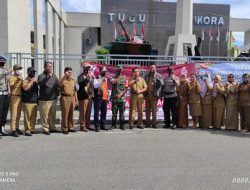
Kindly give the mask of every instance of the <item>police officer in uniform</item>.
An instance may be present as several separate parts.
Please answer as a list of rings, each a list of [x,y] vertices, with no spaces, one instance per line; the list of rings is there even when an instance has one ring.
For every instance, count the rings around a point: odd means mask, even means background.
[[[125,75],[122,74],[123,66],[118,64],[116,74],[111,80],[112,88],[111,96],[112,104],[112,124],[111,129],[116,128],[117,116],[118,110],[119,112],[120,128],[121,130],[125,130],[124,125],[124,121],[125,103],[125,94],[128,88],[128,82]]]
[[[28,136],[32,136],[33,132],[34,133],[37,115],[38,94],[38,86],[37,81],[35,77],[36,70],[32,67],[30,67],[27,69],[28,77],[23,81],[22,88],[22,97],[24,116],[24,121],[25,135]]]
[[[8,110],[10,99],[10,93],[9,88],[8,75],[13,71],[9,71],[5,68],[6,60],[4,57],[0,56],[0,135],[4,136],[8,135],[6,131],[5,133],[4,127],[6,123],[7,113],[8,115]]]
[[[11,116],[10,127],[12,131],[11,135],[15,137],[20,137],[18,136],[23,134],[23,133],[19,128],[19,123],[21,114],[22,106],[22,101],[21,97],[22,91],[22,84],[23,80],[22,75],[22,66],[18,64],[17,64],[13,66],[14,74],[9,78],[9,82],[11,93],[10,110]]]
[[[74,128],[73,117],[74,110],[76,106],[78,103],[77,93],[75,88],[76,82],[72,77],[72,68],[68,67],[67,66],[64,70],[64,76],[60,81],[59,79],[59,84],[61,91],[61,100],[60,98],[61,105],[62,119],[61,123],[62,133],[66,135],[70,133],[68,132],[76,132]]]

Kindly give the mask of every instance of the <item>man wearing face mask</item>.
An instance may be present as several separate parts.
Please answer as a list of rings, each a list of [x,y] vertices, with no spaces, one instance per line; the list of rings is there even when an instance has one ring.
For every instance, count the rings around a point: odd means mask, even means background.
[[[161,94],[161,88],[163,85],[163,81],[160,74],[158,73],[157,73],[155,64],[152,64],[150,67],[149,72],[146,76],[145,74],[145,80],[148,86],[146,93],[145,92],[146,96],[145,98],[146,102],[146,127],[150,127],[151,125],[151,119],[150,121],[151,114],[152,112],[152,128],[157,128],[157,106],[158,100]]]
[[[124,127],[124,121],[125,103],[125,94],[127,90],[128,86],[128,80],[127,80],[125,75],[122,74],[123,67],[121,66],[123,65],[118,65],[117,68],[116,75],[111,79],[112,89],[111,95],[112,103],[112,124],[111,129],[116,128],[117,114],[119,110],[120,129],[122,130],[126,129]]]
[[[57,77],[53,72],[53,67],[52,62],[45,62],[44,67],[44,72],[38,76],[38,84],[40,88],[39,93],[39,99],[40,117],[42,129],[44,134],[46,135],[50,135],[50,131],[52,133],[56,133],[58,132],[55,125],[56,115],[56,107],[57,101],[59,94],[59,88],[58,81],[59,81]]]
[[[22,106],[22,102],[21,98],[22,92],[22,84],[23,80],[22,75],[22,69],[21,65],[17,64],[13,66],[14,74],[9,79],[9,83],[11,92],[10,109],[11,117],[10,126],[12,133],[10,134],[14,137],[20,137],[18,136],[23,134],[23,133],[19,128],[19,123],[21,114]]]
[[[32,136],[33,132],[34,133],[37,115],[38,94],[38,86],[37,81],[35,77],[36,70],[32,67],[30,67],[27,69],[28,77],[23,81],[22,88],[22,100],[23,104],[24,120],[25,135],[28,136]]]
[[[82,68],[82,73],[79,75],[77,80],[79,87],[78,91],[77,91],[79,103],[80,117],[80,131],[87,132],[88,132],[88,129],[91,130],[90,125],[90,116],[92,104],[93,90],[93,81],[94,81],[93,77],[91,73],[91,66],[90,64],[86,62],[87,63],[83,63]]]
[[[99,132],[100,128],[102,130],[108,130],[105,126],[106,116],[107,112],[108,88],[108,82],[106,77],[106,73],[107,71],[106,67],[100,67],[99,72],[100,70],[100,75],[94,79],[94,119],[95,131],[98,132]],[[100,120],[99,118],[99,112],[101,112]]]
[[[8,78],[9,74],[13,71],[9,71],[5,68],[6,60],[4,57],[0,56],[0,135],[4,136],[8,135],[6,131],[5,133],[4,126],[6,123],[6,121],[8,110],[10,99],[9,81],[8,83],[9,76]]]

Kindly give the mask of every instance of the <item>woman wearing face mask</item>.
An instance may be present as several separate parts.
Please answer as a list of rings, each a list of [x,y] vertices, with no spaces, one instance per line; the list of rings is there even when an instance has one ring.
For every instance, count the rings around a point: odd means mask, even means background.
[[[201,86],[201,91],[200,93],[201,97],[201,101],[202,113],[203,113],[199,120],[200,126],[203,129],[208,129],[211,125],[212,127],[212,93],[213,85],[211,81],[211,79],[208,74],[204,74],[202,78],[202,80],[200,84]]]
[[[21,130],[20,132],[19,126],[19,122],[21,114],[22,106],[22,102],[21,98],[22,92],[22,81],[23,83],[22,74],[22,69],[21,65],[17,64],[13,67],[14,74],[9,78],[9,82],[11,93],[10,107],[11,113],[11,118],[10,127],[12,131],[11,135],[15,137],[18,137],[23,134]]]
[[[220,127],[224,125],[225,106],[225,90],[223,85],[222,84],[221,80],[221,76],[217,75],[215,75],[213,81],[214,82],[213,87],[212,93],[213,99],[213,123],[214,129],[219,129],[219,130],[222,128]]]
[[[250,89],[249,74],[245,73],[242,77],[243,81],[239,86],[238,88],[239,98],[239,105],[241,121],[241,130],[244,131],[249,131],[250,127],[250,119],[249,115],[250,111]]]
[[[192,74],[190,80],[191,80],[189,84],[188,98],[190,109],[190,113],[191,115],[193,120],[193,124],[192,128],[197,128],[198,126],[199,118],[202,114],[201,101],[200,93],[201,91],[201,87],[197,79],[196,75]]]

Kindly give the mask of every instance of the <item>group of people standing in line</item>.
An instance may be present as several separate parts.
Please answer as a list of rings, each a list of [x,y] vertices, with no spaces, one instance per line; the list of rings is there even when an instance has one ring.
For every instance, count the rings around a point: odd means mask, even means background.
[[[94,75],[91,70],[91,64],[87,62],[81,63],[81,73],[78,77],[76,82],[73,78],[72,68],[68,67],[64,68],[64,76],[59,79],[53,72],[53,62],[46,62],[44,65],[44,72],[35,79],[36,70],[32,67],[27,68],[27,78],[22,79],[22,66],[17,64],[13,67],[13,75],[9,76],[12,71],[8,71],[5,67],[6,59],[0,56],[0,135],[7,135],[4,129],[10,102],[11,122],[10,120],[11,135],[17,137],[23,133],[19,128],[19,122],[22,109],[24,114],[24,134],[31,137],[35,132],[35,128],[38,108],[40,112],[40,121],[44,135],[59,132],[55,126],[56,116],[56,107],[59,95],[60,97],[61,114],[61,131],[64,135],[70,132],[76,132],[73,120],[73,114],[76,107],[79,107],[80,131],[87,132],[91,130],[98,132],[101,130],[110,130],[116,128],[119,118],[119,128],[125,131],[125,121],[124,117],[125,107],[125,96],[130,89],[129,128],[133,130],[136,112],[137,110],[137,127],[141,129],[145,127],[157,128],[157,104],[159,99],[163,100],[163,107],[165,124],[163,128],[186,128],[189,126],[188,117],[188,106],[193,121],[192,128],[200,127],[205,129],[209,128],[220,129],[224,124],[227,130],[238,130],[239,122],[239,112],[240,118],[241,130],[248,131],[250,128],[250,83],[248,74],[243,74],[241,83],[235,82],[233,74],[229,74],[226,83],[222,84],[221,78],[218,74],[213,77],[213,81],[209,80],[209,75],[205,74],[198,79],[196,75],[192,74],[189,81],[185,73],[179,77],[175,76],[171,67],[167,67],[167,77],[163,78],[156,70],[156,65],[149,65],[149,71],[144,77],[140,76],[140,68],[134,67],[132,71],[132,77],[128,78],[123,73],[123,66],[119,64],[116,68],[116,74],[111,78],[106,78],[107,67],[100,67],[98,76]],[[106,125],[107,104],[109,100],[112,102],[112,121],[110,129]],[[94,128],[91,127],[91,117],[92,101],[94,105]],[[143,103],[145,99],[146,122],[143,126]],[[110,96],[109,93],[109,86],[112,87]]]

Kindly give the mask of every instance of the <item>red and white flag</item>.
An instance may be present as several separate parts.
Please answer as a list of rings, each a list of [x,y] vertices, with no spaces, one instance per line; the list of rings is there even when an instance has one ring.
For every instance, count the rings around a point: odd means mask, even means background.
[[[116,23],[114,21],[114,27],[113,25],[114,29],[113,36],[113,40],[116,40],[117,38],[117,34]]]
[[[217,35],[216,39],[218,43],[220,40],[220,30],[218,25]]]
[[[132,32],[133,36],[135,36],[137,35],[136,25],[137,24],[133,23],[133,34]]]
[[[141,29],[141,36],[144,38],[145,37],[144,24],[142,24]]]
[[[212,31],[212,27],[210,27],[209,34],[209,41],[211,42],[213,39]]]

